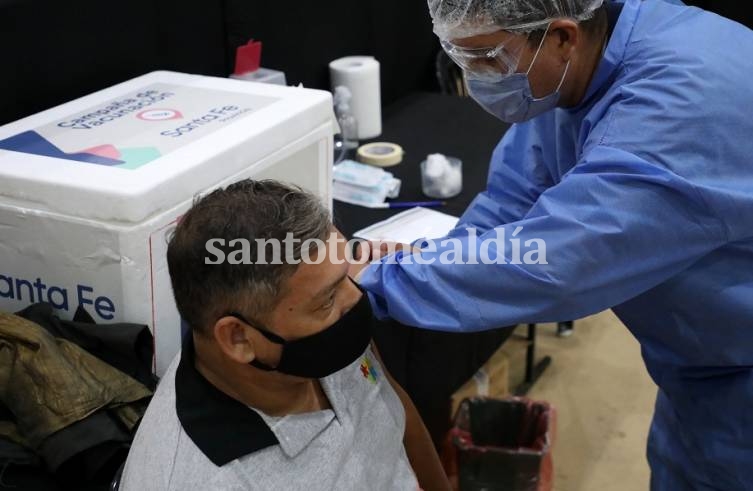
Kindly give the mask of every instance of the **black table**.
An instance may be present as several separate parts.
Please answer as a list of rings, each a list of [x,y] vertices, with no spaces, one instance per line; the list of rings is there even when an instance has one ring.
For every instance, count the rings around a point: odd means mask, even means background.
[[[457,197],[447,200],[447,206],[437,210],[444,213],[460,216],[479,192],[485,189],[489,163],[493,150],[509,126],[483,111],[472,99],[432,93],[417,93],[388,107],[383,114],[384,125],[383,133],[377,140],[400,144],[405,151],[403,164],[387,169],[403,181],[399,201],[431,199],[422,194],[419,163],[430,153],[441,153],[463,159],[463,192]],[[335,218],[344,233],[350,236],[354,232],[374,223],[385,219],[403,210],[371,209],[335,202]]]
[[[387,169],[402,180],[400,201],[428,199],[422,195],[419,163],[430,153],[442,153],[463,159],[463,192],[457,197],[447,201],[447,206],[437,210],[460,217],[477,193],[485,188],[490,158],[493,150],[508,126],[488,114],[470,99],[440,94],[417,93],[392,105],[384,111],[384,131],[378,140],[400,144],[405,150],[403,164]],[[450,425],[450,396],[472,376],[513,332],[511,328],[468,334],[450,334],[410,328],[393,321],[380,323],[375,339],[387,368],[411,396],[438,447]],[[358,230],[396,214],[403,210],[371,209],[335,202],[334,217],[336,226],[348,237]],[[530,341],[528,357],[527,380],[532,384],[539,367],[534,366],[535,326],[529,326]],[[520,392],[529,388],[521,386]]]

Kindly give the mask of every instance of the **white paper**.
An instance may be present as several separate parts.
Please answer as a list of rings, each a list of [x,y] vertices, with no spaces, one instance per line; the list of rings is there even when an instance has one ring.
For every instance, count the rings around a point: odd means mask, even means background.
[[[409,244],[419,239],[436,239],[446,236],[457,224],[458,218],[432,209],[417,207],[398,214],[388,219],[356,232],[354,236],[365,240],[382,241],[391,241]]]
[[[337,86],[345,86],[350,90],[353,96],[350,105],[354,116],[357,121],[359,139],[364,140],[378,137],[382,132],[380,73],[380,63],[371,56],[350,56],[330,62],[330,74],[333,93]]]

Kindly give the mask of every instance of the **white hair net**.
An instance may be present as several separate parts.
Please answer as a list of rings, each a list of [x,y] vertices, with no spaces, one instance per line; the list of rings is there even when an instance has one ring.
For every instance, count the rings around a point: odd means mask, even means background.
[[[605,0],[427,0],[434,27],[434,32],[440,39],[447,40],[463,38],[495,32],[501,30],[508,30],[520,32],[528,32],[545,27],[553,20],[564,17],[582,21],[591,18],[593,12],[603,4]]]

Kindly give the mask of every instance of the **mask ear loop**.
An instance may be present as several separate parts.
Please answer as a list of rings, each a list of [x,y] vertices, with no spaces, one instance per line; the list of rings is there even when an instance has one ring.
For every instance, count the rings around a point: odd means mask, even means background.
[[[550,28],[551,24],[549,24],[543,36],[533,60],[532,61],[526,74],[528,76],[533,67],[533,66],[539,55],[542,47]],[[568,60],[563,74],[559,83],[557,87],[553,93],[559,92],[564,82],[570,67],[571,61],[572,60]]]
[[[235,312],[229,312],[225,316],[233,317],[243,322],[255,330],[263,335],[266,339],[275,344],[284,345],[288,342],[283,338],[265,328],[260,328],[256,323],[252,323],[245,318],[242,314]]]
[[[549,30],[551,24],[548,24],[545,32],[543,35],[539,45],[536,53],[527,71],[526,70],[526,75],[528,76],[534,65],[540,53]]]
[[[224,315],[227,316],[236,318],[261,334],[270,342],[283,346],[286,344],[286,340],[268,330],[257,327],[257,325],[248,321],[243,315],[237,312],[229,312]],[[254,358],[249,364],[254,367],[263,371],[269,372],[276,371],[276,368],[272,367],[261,362]]]
[[[558,86],[555,92],[559,92],[563,84],[568,73],[571,62],[571,60],[568,60],[566,67]]]

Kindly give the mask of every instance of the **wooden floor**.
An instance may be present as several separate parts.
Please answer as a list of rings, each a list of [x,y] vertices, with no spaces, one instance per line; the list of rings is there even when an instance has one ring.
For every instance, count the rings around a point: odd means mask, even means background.
[[[539,356],[548,355],[553,357],[552,364],[529,394],[533,399],[550,401],[557,407],[557,430],[554,454],[555,470],[555,491],[648,491],[649,471],[645,456],[646,440],[656,395],[656,387],[649,377],[641,358],[639,345],[629,332],[610,311],[576,322],[574,335],[569,338],[557,338],[555,325],[539,325]],[[522,340],[514,340],[504,349],[510,356],[512,386],[523,378],[524,346]]]

